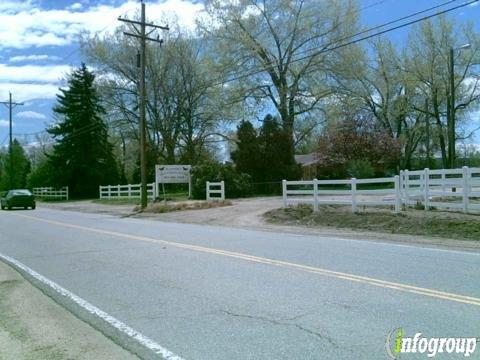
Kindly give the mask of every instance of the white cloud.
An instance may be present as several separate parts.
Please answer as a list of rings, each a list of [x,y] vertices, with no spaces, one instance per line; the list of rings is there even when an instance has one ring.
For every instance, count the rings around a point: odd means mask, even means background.
[[[15,13],[19,11],[25,11],[32,7],[33,6],[33,2],[29,0],[20,1],[10,0],[2,0],[0,3],[0,12],[7,13]]]
[[[29,119],[46,119],[46,117],[44,114],[33,111],[21,111],[23,112],[18,112],[16,115],[17,117]]]
[[[0,122],[0,128],[10,127],[9,126],[9,122],[10,121],[1,119]],[[12,128],[14,124],[12,121]]]
[[[60,10],[56,9],[45,10],[33,5],[29,7],[21,6],[18,11],[14,11],[12,5],[7,6],[3,5],[8,11],[0,12],[0,48],[16,48],[20,49],[32,47],[40,47],[50,45],[57,46],[68,45],[75,41],[79,33],[85,31],[96,32],[113,30],[120,25],[117,19],[120,15],[128,17],[134,16],[139,7],[138,1],[129,0],[119,6],[103,5],[92,6],[84,11],[73,9]],[[187,0],[157,0],[147,3],[147,15],[149,19],[157,20],[163,16],[170,17],[175,16],[184,27],[195,28],[195,18],[204,10],[204,5],[200,3],[193,3]]]
[[[14,56],[9,59],[10,62],[21,62],[34,61],[49,60],[56,61],[61,59],[60,57],[52,55],[20,55],[18,56]]]
[[[83,5],[80,3],[75,3],[69,7],[69,9],[74,10],[78,10],[83,8]]]
[[[9,82],[43,82],[48,83],[57,82],[63,78],[71,71],[71,67],[66,65],[48,65],[42,66],[34,65],[12,66],[4,64],[0,64],[0,81]]]
[[[0,100],[8,99],[8,93],[11,92],[14,96],[14,100],[17,101],[23,102],[40,99],[54,99],[58,91],[59,86],[54,84],[36,84],[14,83],[4,83],[0,82]]]

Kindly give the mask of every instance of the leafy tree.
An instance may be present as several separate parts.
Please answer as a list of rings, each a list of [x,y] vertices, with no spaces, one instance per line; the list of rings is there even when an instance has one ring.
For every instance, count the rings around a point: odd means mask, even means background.
[[[31,169],[31,165],[23,148],[15,138],[12,143],[12,147],[11,154],[12,160],[10,163],[10,154],[8,151],[1,156],[0,188],[4,190],[11,189],[26,188],[27,176]]]
[[[354,60],[358,50],[355,45],[331,51],[323,51],[341,43],[344,38],[356,32],[358,28],[358,11],[355,0],[337,1],[273,0],[241,0],[237,1],[207,0],[206,5],[206,16],[200,25],[207,38],[213,39],[215,51],[218,56],[217,67],[221,72],[230,71],[238,81],[229,84],[228,91],[233,101],[245,103],[257,108],[259,104],[273,106],[278,113],[281,126],[289,138],[288,147],[293,148],[295,143],[295,126],[302,118],[320,110],[323,101],[333,94],[333,73],[339,75],[337,69],[347,60]],[[285,150],[293,162],[293,150]]]
[[[27,178],[27,187],[31,189],[35,187],[48,187],[52,186],[55,182],[54,177],[55,170],[53,167],[51,162],[47,159],[40,160],[40,162],[30,173]]]
[[[147,47],[146,77],[146,112],[147,142],[152,154],[151,166],[157,163],[172,164],[180,162],[195,165],[209,159],[213,141],[217,139],[219,125],[224,121],[230,120],[235,112],[235,105],[224,106],[224,88],[218,84],[218,78],[211,74],[210,68],[215,56],[201,39],[186,32],[169,20],[171,30],[163,35],[165,42],[162,47],[154,46]],[[85,55],[92,61],[102,74],[109,74],[98,86],[104,95],[103,100],[111,121],[115,122],[117,139],[122,139],[123,146],[133,143],[138,147],[138,71],[136,60],[138,41],[124,35],[125,28],[121,27],[113,34],[108,36],[84,38],[82,44]],[[136,163],[137,155],[129,159],[129,163]]]
[[[93,197],[98,196],[98,185],[116,183],[118,179],[118,169],[112,153],[112,146],[108,140],[107,126],[102,117],[105,113],[100,101],[94,82],[96,76],[87,69],[86,65],[82,64],[80,68],[74,70],[67,78],[69,88],[60,90],[61,94],[57,95],[58,104],[53,109],[59,121],[47,131],[58,141],[53,147],[53,153],[49,155],[50,166],[54,173],[55,186],[68,186],[72,198]]]
[[[349,175],[364,176],[363,174],[372,174],[371,167],[378,173],[382,174],[394,169],[398,161],[401,146],[400,141],[394,138],[384,129],[376,125],[375,119],[368,117],[357,115],[357,117],[352,119],[347,119],[338,124],[332,124],[326,128],[319,140],[319,144],[317,152],[320,174],[328,174],[334,177],[344,177]]]
[[[410,34],[406,50],[406,70],[411,76],[411,81],[415,81],[415,94],[411,106],[425,115],[434,124],[437,143],[442,155],[442,167],[450,167],[455,161],[455,142],[462,138],[461,134],[462,130],[467,133],[463,138],[470,137],[472,133],[468,134],[468,127],[469,113],[476,109],[480,100],[480,80],[476,74],[475,64],[480,63],[480,37],[471,24],[459,26],[445,16],[437,19],[423,22],[415,26]],[[449,100],[450,94],[449,51],[454,48],[454,63],[455,108],[453,109]],[[456,116],[457,123],[454,129],[448,127],[453,112]],[[460,50],[461,45],[468,44],[472,45],[470,49]]]

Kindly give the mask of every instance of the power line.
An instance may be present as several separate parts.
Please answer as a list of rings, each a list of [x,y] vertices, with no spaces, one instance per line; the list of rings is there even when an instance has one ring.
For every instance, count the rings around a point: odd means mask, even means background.
[[[312,58],[323,53],[334,51],[358,43],[399,29],[405,27],[448,13],[478,2],[479,0],[472,0],[457,6],[414,20],[376,33],[356,39],[352,41],[329,48],[323,49],[313,54],[294,59],[290,62],[293,63]],[[266,71],[267,64],[263,69],[254,70],[248,73],[224,80],[212,83],[211,86],[217,86],[252,76]],[[363,31],[348,37],[353,38],[361,34],[366,33]],[[377,28],[383,27],[386,25],[384,24],[374,27]],[[312,63],[312,65],[316,65],[320,63]],[[458,0],[450,0],[450,2],[454,1]],[[274,64],[270,64],[270,66],[274,66]]]
[[[413,13],[361,31],[357,33],[332,40],[328,44],[324,45],[324,49],[319,52],[305,56],[300,58],[294,59],[290,62],[292,63],[311,58],[328,51],[337,49],[337,47],[333,48],[329,48],[329,47],[338,43],[339,42],[354,38],[358,36],[393,24],[440,8],[459,0],[449,0],[447,1],[436,5]],[[229,75],[235,77],[225,80],[213,80],[211,86],[215,86],[242,79],[265,71],[265,69],[268,65],[267,64],[261,69],[251,69],[250,72],[245,73],[244,71],[234,73]],[[355,12],[358,13],[362,10],[368,9],[383,4],[387,0],[381,0],[364,7],[359,11]],[[383,33],[395,30],[403,26],[399,26],[386,31],[374,34],[358,40],[363,40],[383,34]],[[297,56],[315,50],[313,47],[312,49],[308,49],[298,53]],[[114,88],[104,84],[103,87],[115,90]],[[476,0],[462,6],[465,6],[480,0]],[[341,45],[341,47],[349,45],[351,44],[349,43]],[[415,22],[423,21],[425,17],[416,21]],[[437,13],[432,16],[437,16],[441,13]],[[411,23],[407,23],[405,26],[411,25]],[[271,67],[275,65],[270,62]],[[338,24],[344,23],[343,21]]]
[[[439,9],[447,5],[459,1],[457,0],[449,0],[442,3],[407,15],[387,22],[361,31],[353,35],[350,35],[342,38],[338,38],[332,41],[328,44],[324,46],[328,48],[328,47],[342,41],[348,40],[353,38],[385,27],[414,17],[431,11]],[[313,49],[308,49],[298,54],[300,54],[312,51]],[[318,54],[314,54],[310,56],[315,56]]]

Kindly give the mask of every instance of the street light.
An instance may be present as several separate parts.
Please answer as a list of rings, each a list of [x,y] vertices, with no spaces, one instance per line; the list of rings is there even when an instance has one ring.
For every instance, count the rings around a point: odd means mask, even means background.
[[[448,147],[448,152],[449,168],[455,168],[455,144],[456,140],[455,135],[455,85],[454,60],[454,51],[459,51],[471,48],[471,44],[468,43],[456,48],[452,47],[450,48],[448,61],[449,63],[450,93],[449,94],[449,110],[447,114]]]

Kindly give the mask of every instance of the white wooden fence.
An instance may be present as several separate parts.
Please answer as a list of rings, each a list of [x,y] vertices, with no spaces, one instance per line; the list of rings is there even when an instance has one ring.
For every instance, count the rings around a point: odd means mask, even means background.
[[[99,195],[100,199],[116,199],[114,198],[130,199],[141,198],[141,184],[129,184],[127,185],[115,185],[99,186]],[[147,184],[147,196],[152,199],[155,198],[155,183]]]
[[[284,207],[293,204],[305,203],[312,204],[315,211],[318,211],[319,205],[324,204],[339,205],[351,205],[352,212],[356,212],[358,206],[393,206],[396,212],[401,211],[401,203],[400,180],[399,175],[391,178],[364,179],[334,180],[319,180],[315,179],[310,181],[282,181],[283,191],[283,203]],[[367,184],[383,184],[390,185],[390,188],[380,189],[358,189],[358,185],[365,185]],[[382,195],[382,199],[375,198],[371,199],[367,199],[365,195]],[[343,186],[347,189],[324,189],[329,186]],[[347,198],[331,199],[332,195],[348,196]],[[321,197],[328,194],[331,197]],[[293,190],[289,187],[297,187]]]
[[[224,181],[218,182],[208,182],[207,180],[206,185],[206,199],[207,201],[216,200],[225,200],[225,186]]]
[[[334,204],[351,205],[352,211],[356,212],[358,206],[366,206],[393,205],[397,213],[401,210],[402,204],[407,206],[421,204],[428,212],[432,207],[442,209],[459,209],[465,212],[476,210],[480,212],[480,168],[472,168],[465,167],[458,169],[446,169],[434,170],[426,169],[418,171],[401,171],[399,176],[389,178],[367,179],[333,180],[289,181],[283,180],[283,203],[285,208],[291,204],[305,203],[312,204],[316,212],[321,204]],[[388,185],[383,188],[371,189],[358,189],[358,185],[364,184]],[[329,186],[343,186],[347,189],[325,189]],[[341,198],[335,199],[338,194]]]
[[[407,205],[412,205],[420,203],[428,210],[432,207],[443,209],[459,209],[465,212],[472,210],[480,210],[480,202],[476,202],[474,198],[480,198],[480,168],[474,168],[465,167],[457,169],[446,169],[434,170],[426,169],[418,171],[410,171],[406,170],[400,172],[401,184],[402,202]]]
[[[36,198],[43,199],[47,199],[68,200],[69,198],[69,191],[68,186],[60,188],[59,189],[51,187],[39,187],[33,188],[33,194]]]

